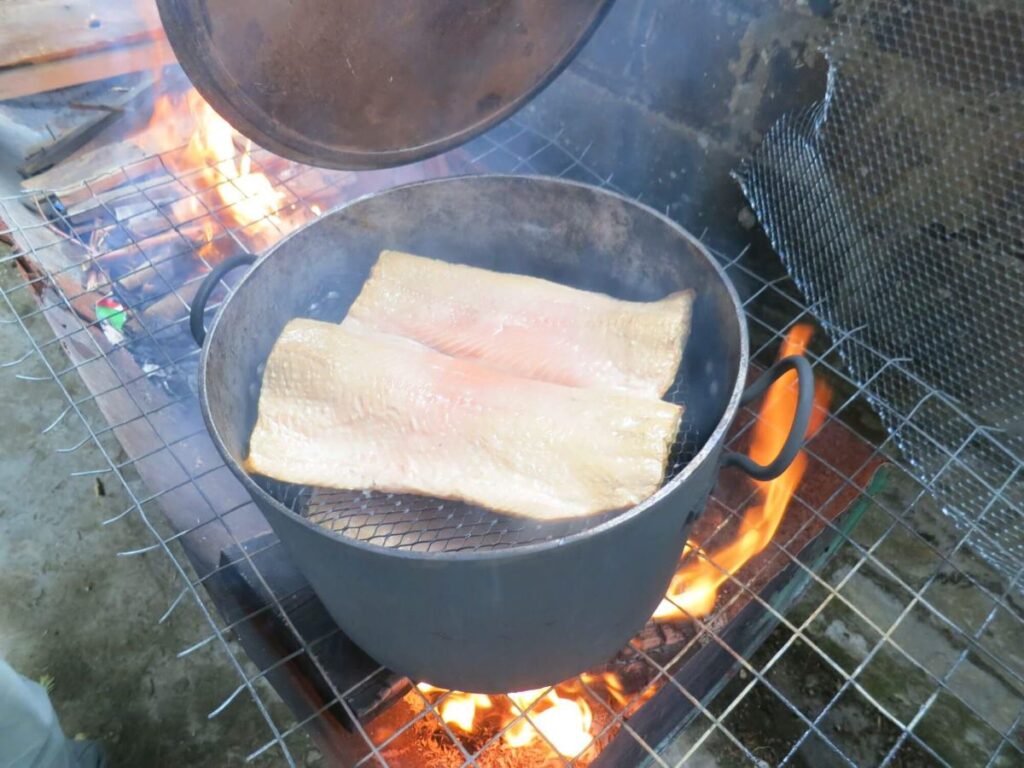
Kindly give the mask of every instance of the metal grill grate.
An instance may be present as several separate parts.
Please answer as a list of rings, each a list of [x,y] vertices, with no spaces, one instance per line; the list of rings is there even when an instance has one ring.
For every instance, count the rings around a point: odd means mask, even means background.
[[[808,445],[810,468],[780,531],[764,554],[728,580],[714,614],[651,630],[662,645],[647,643],[647,629],[619,657],[643,682],[621,702],[593,675],[571,682],[595,711],[594,740],[575,765],[702,765],[709,759],[731,765],[1015,765],[1024,760],[1024,614],[1014,594],[1023,574],[1006,578],[974,554],[985,539],[978,525],[953,529],[934,500],[935,484],[921,480],[865,405],[869,392],[840,362],[853,350],[878,362],[873,377],[913,376],[905,359],[887,356],[854,329],[819,341],[810,354],[816,373],[831,382],[837,393],[831,415]],[[239,685],[211,715],[249,700],[270,731],[251,757],[297,765],[302,730],[326,728],[339,716],[352,722],[355,733],[330,756],[348,765],[389,766],[416,764],[415,741],[425,729],[455,765],[493,765],[502,753],[501,731],[473,741],[438,717],[444,699],[412,689],[389,711],[363,724],[352,700],[363,687],[387,674],[372,663],[343,683],[329,663],[338,628],[312,625],[296,606],[302,587],[282,590],[269,571],[267,556],[278,548],[255,509],[219,461],[201,425],[194,396],[196,350],[184,340],[188,303],[203,272],[182,271],[182,264],[243,249],[262,248],[313,210],[354,194],[353,176],[305,169],[258,152],[254,162],[292,194],[271,227],[226,227],[211,208],[189,222],[174,221],[173,208],[196,196],[185,174],[163,155],[68,191],[34,217],[29,198],[0,199],[0,216],[25,254],[20,263],[35,269],[26,280],[7,266],[19,256],[3,256],[2,322],[24,330],[25,356],[4,365],[35,386],[57,384],[68,404],[45,431],[73,435],[65,452],[93,442],[108,462],[91,474],[116,476],[133,502],[119,517],[138,515],[153,537],[125,555],[161,552],[174,564],[181,590],[165,615],[194,603],[210,630],[182,655],[213,642],[239,674]],[[793,322],[815,322],[799,291],[771,259],[747,253],[720,257],[745,302],[755,362],[768,363]],[[550,173],[615,188],[552,138],[509,122],[449,160],[449,168]],[[725,474],[694,534],[707,549],[733,535],[753,490]],[[293,651],[254,668],[234,651],[227,637],[271,613],[284,621]],[[283,710],[265,685],[288,664],[300,661],[327,683],[329,695]],[[266,607],[211,605],[220,581],[239,566],[271,597]],[[81,243],[71,234],[82,211],[122,223],[126,242]],[[118,297],[131,327],[115,335],[110,322],[87,315],[97,295]],[[736,678],[698,682],[681,676],[685,668],[703,665],[711,653],[740,671]],[[775,598],[763,582],[773,562],[807,588],[798,600],[790,582],[780,582]],[[730,619],[746,610],[744,624],[772,632],[764,645],[737,635]],[[85,378],[93,394],[75,400],[63,383],[72,375]],[[206,223],[218,227],[214,246],[199,246],[191,233]],[[569,764],[542,740],[538,760]],[[886,482],[870,481],[882,459],[890,461]],[[138,252],[128,269],[117,270],[123,248]],[[815,531],[827,532],[827,552],[812,550]],[[732,442],[741,447],[751,422],[748,412]],[[840,514],[857,495],[862,501],[853,517]],[[163,236],[179,243],[170,253],[152,239]],[[537,715],[530,707],[503,730]],[[660,651],[669,632],[676,638],[667,657]],[[825,557],[841,538],[847,542],[835,559]],[[156,211],[170,223],[153,234]],[[84,289],[81,274],[97,269]]]

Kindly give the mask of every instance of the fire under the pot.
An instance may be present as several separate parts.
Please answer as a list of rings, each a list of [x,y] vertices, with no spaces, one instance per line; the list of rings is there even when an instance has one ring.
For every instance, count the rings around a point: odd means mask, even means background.
[[[573,759],[578,766],[590,765],[629,717],[669,681],[654,666],[641,661],[645,654],[661,655],[693,630],[692,620],[714,612],[722,585],[767,547],[782,524],[791,501],[807,470],[808,458],[802,452],[787,471],[773,481],[753,483],[753,496],[735,525],[724,519],[707,547],[694,540],[689,541],[665,598],[654,613],[652,626],[604,670],[587,673],[549,688],[495,695],[443,690],[423,680],[389,711],[367,726],[371,735],[382,743],[389,765],[460,765],[467,755],[480,753],[479,766],[561,764],[561,758]],[[771,387],[750,430],[748,453],[757,462],[767,462],[778,453],[788,433],[796,405],[795,374],[790,373]],[[780,347],[779,357],[805,353],[814,329],[809,325],[793,327]],[[827,385],[818,384],[809,435],[815,435],[825,422],[830,396]],[[674,625],[666,632],[659,631],[657,624]],[[678,634],[676,642],[660,642]]]

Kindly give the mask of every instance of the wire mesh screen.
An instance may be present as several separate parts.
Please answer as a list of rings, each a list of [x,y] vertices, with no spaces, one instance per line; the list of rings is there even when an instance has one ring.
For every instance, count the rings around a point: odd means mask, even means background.
[[[845,361],[921,480],[936,490],[948,514],[964,527],[978,526],[977,548],[1011,582],[1024,566],[1024,256],[1024,12],[1018,0],[873,0],[845,4],[835,19],[839,33],[825,52],[831,67],[824,101],[775,125],[740,177],[743,188],[794,278],[835,335],[857,329],[864,344],[841,349]],[[903,370],[881,368],[884,359],[904,359]]]

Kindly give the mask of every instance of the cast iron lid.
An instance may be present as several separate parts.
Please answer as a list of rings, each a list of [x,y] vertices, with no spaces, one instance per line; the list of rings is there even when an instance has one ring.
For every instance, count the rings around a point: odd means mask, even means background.
[[[382,168],[432,156],[471,139],[515,111],[566,65],[599,21],[612,0],[156,0],[167,36],[183,69],[204,98],[238,131],[275,153],[312,165],[351,169]]]

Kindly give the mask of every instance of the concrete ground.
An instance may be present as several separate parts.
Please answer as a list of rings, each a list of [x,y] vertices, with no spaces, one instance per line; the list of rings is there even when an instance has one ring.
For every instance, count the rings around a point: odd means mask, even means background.
[[[124,490],[110,482],[101,491],[94,478],[70,478],[71,471],[103,467],[103,458],[91,443],[70,455],[55,454],[55,448],[76,443],[82,436],[72,416],[64,426],[45,436],[39,433],[64,408],[64,399],[53,382],[23,382],[14,373],[42,374],[39,364],[27,362],[14,370],[0,368],[0,654],[25,676],[52,684],[51,697],[67,735],[83,734],[104,742],[113,766],[241,766],[245,756],[269,739],[270,732],[247,696],[241,696],[213,721],[206,718],[239,683],[223,652],[212,644],[182,660],[175,655],[210,633],[198,610],[185,605],[160,626],[157,622],[177,595],[177,584],[163,553],[118,558],[117,552],[144,546],[149,536],[133,515],[104,528],[100,523],[127,508]],[[0,325],[0,362],[20,357],[28,347],[17,326]],[[258,761],[259,765],[284,764],[272,755]],[[5,307],[1,307],[0,318],[10,318]]]
[[[113,767],[184,766],[215,767],[242,765],[246,756],[271,738],[270,730],[249,697],[241,694],[215,719],[206,718],[237,686],[240,681],[222,649],[211,643],[182,660],[176,654],[211,634],[205,619],[195,606],[184,600],[164,624],[157,623],[179,593],[178,578],[162,552],[119,558],[116,553],[145,546],[152,539],[134,514],[106,527],[101,522],[123,511],[129,503],[117,480],[107,480],[101,492],[95,478],[71,478],[70,472],[104,467],[104,458],[91,442],[71,454],[55,454],[57,448],[76,444],[84,434],[72,415],[48,435],[39,434],[67,405],[58,387],[52,382],[23,382],[15,374],[43,375],[46,370],[34,359],[12,369],[0,369],[0,655],[25,676],[52,684],[51,698],[67,735],[81,734],[103,742]],[[8,101],[0,112],[0,195],[17,194],[19,177],[14,168],[27,145],[40,140],[37,114],[31,108],[17,112]],[[30,348],[20,328],[1,323],[12,318],[6,304],[0,301],[0,363],[18,358]],[[288,741],[299,764],[316,764],[318,755],[303,737]],[[22,281],[12,266],[0,264],[0,284],[9,287]],[[268,750],[253,765],[274,766],[286,764],[277,750]],[[13,295],[18,313],[30,312],[35,303],[24,290]],[[77,377],[68,376],[64,383],[77,398],[88,394]],[[32,328],[40,338],[51,338],[45,320]]]

